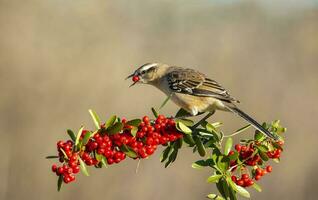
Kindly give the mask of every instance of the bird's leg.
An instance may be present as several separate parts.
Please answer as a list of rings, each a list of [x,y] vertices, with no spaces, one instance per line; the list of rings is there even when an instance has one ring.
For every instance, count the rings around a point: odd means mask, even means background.
[[[177,113],[175,117],[172,117],[170,118],[179,119],[191,117],[195,117],[190,113],[181,108]],[[203,114],[206,112],[200,112],[195,116],[198,116]]]
[[[198,122],[194,125],[193,124],[192,129],[195,129],[196,128],[204,122],[215,113],[215,109],[214,111],[210,112],[205,116]]]

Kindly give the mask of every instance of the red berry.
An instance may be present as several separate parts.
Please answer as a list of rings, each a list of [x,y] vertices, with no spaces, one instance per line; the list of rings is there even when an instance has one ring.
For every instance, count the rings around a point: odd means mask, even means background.
[[[148,116],[144,116],[143,118],[143,122],[146,124],[148,124],[150,120]]]
[[[98,154],[104,154],[105,153],[105,149],[103,148],[99,148],[97,151]]]
[[[282,140],[281,140],[276,143],[280,146],[283,146],[284,145],[284,141]]]
[[[236,144],[235,147],[236,151],[240,152],[242,147],[240,144]]]
[[[59,167],[57,170],[57,174],[59,175],[63,174],[64,170],[63,167]]]
[[[63,171],[66,172],[68,172],[66,171],[70,168],[66,165],[63,165]]]
[[[244,186],[247,187],[248,187],[254,184],[254,183],[251,179],[248,179],[244,180]]]
[[[237,177],[233,175],[234,176],[231,176],[232,181],[236,183],[237,181]]]
[[[64,142],[62,141],[58,141],[57,143],[57,147],[62,148],[64,146]]]
[[[54,163],[52,166],[52,171],[55,172],[57,171],[57,167]]]
[[[72,169],[74,174],[75,172],[75,174],[78,173],[80,171],[80,167],[78,165],[76,167],[75,165]]]
[[[66,184],[70,182],[71,182],[71,180],[70,176],[64,176],[63,180]]]
[[[247,174],[242,174],[242,179],[249,179],[249,175]]]
[[[271,167],[270,165],[266,167],[266,171],[269,173],[272,172],[272,165]]]
[[[155,140],[151,137],[148,137],[146,140],[146,144],[148,145],[152,145],[154,141]]]
[[[122,118],[122,122],[124,125],[127,121],[127,119],[126,118]]]
[[[155,128],[156,130],[160,130],[161,128],[162,127],[158,124],[155,124]]]
[[[66,174],[72,174],[73,173],[73,169],[72,168],[68,168],[66,172],[68,173]]]
[[[261,168],[257,168],[255,171],[256,175],[261,175],[262,173],[262,169]]]
[[[158,115],[157,119],[160,120],[161,120],[165,119],[164,115]]]
[[[112,157],[113,155],[113,151],[109,150],[107,150],[104,154],[105,157],[108,158]]]
[[[88,159],[88,161],[87,159],[85,163],[89,166],[93,165],[94,163],[95,162],[91,159]]]
[[[140,79],[140,77],[136,75],[132,77],[132,81],[134,82],[138,82]]]
[[[257,181],[261,179],[261,174],[260,176],[259,174],[255,176],[255,180]]]
[[[240,180],[237,180],[236,184],[240,186],[243,186],[244,185],[244,181],[242,179],[238,179]]]
[[[125,153],[121,153],[121,155],[120,159],[123,160],[126,158],[126,154]]]
[[[77,156],[77,154],[73,154],[70,158],[71,161],[76,161],[77,159],[78,154]]]
[[[154,153],[154,147],[153,149],[150,145],[149,147],[146,147],[146,152],[149,156],[150,155]]]
[[[81,158],[85,161],[89,159],[90,157],[88,153],[86,152],[84,152],[81,157],[83,157]]]
[[[112,158],[108,158],[107,161],[109,165],[111,165],[115,162],[114,161]]]
[[[145,125],[144,128],[143,126],[141,130],[144,132],[147,132],[148,130],[148,129]]]
[[[241,151],[243,151],[243,152],[247,150],[247,147],[245,146],[241,146]]]
[[[116,158],[114,159],[121,158],[121,152],[115,152],[114,157]]]

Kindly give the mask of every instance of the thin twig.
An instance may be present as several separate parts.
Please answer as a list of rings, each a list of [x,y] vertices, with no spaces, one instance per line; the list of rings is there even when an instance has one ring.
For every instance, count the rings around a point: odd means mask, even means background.
[[[141,159],[138,159],[138,161],[135,172],[137,175],[138,171],[138,170],[140,166]]]
[[[192,126],[192,129],[194,129],[198,127],[199,125],[205,121],[215,113],[215,111],[211,111],[213,112],[210,112],[204,117],[202,119]]]

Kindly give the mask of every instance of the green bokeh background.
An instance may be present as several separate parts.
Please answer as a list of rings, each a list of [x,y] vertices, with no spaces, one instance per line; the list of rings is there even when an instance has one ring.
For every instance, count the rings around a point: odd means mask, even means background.
[[[43,158],[56,152],[55,141],[68,138],[64,131],[68,128],[78,129],[81,124],[93,129],[93,124],[87,111],[90,107],[95,110],[105,119],[114,113],[129,118],[140,117],[150,113],[150,107],[160,105],[165,95],[150,86],[139,86],[129,89],[129,81],[124,81],[125,77],[141,64],[153,61],[194,68],[205,73],[223,84],[231,94],[242,102],[240,107],[260,121],[281,120],[288,130],[285,148],[281,164],[274,164],[273,173],[260,181],[264,191],[260,194],[251,189],[252,198],[261,200],[274,199],[287,200],[316,199],[318,180],[316,170],[318,99],[318,10],[316,1],[274,0],[264,1],[160,0],[75,0],[0,0],[0,123],[1,133],[0,148],[1,152],[0,171],[0,199],[8,200],[29,199],[107,199],[154,200],[165,199],[182,200],[205,199],[204,195],[217,190],[205,182],[206,178],[212,172],[208,170],[198,171],[191,169],[191,163],[199,158],[188,149],[182,150],[176,162],[166,170],[159,161],[159,152],[147,160],[141,162],[139,172],[135,174],[136,162],[130,160],[104,170],[91,170],[91,177],[78,176],[76,183],[68,185],[56,193],[56,178],[50,171],[51,161]],[[230,132],[245,124],[242,120],[228,113],[218,112],[213,119],[225,123],[225,131]],[[167,115],[172,115],[178,108],[170,102],[162,111]]]

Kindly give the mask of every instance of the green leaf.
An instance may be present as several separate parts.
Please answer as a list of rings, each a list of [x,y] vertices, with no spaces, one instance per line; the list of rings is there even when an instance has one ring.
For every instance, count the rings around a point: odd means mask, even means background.
[[[172,95],[172,93],[168,96],[167,97],[164,101],[159,108],[160,111],[167,103],[170,99]]]
[[[224,154],[227,155],[228,155],[232,147],[233,143],[233,139],[231,137],[227,139],[224,150]]]
[[[192,163],[191,167],[194,169],[202,169],[203,167],[203,166],[198,164],[195,162],[196,163]]]
[[[112,135],[118,133],[122,130],[124,126],[121,122],[118,122],[116,123],[110,127],[106,130],[108,134]]]
[[[177,119],[175,120],[178,124],[178,122],[181,122],[185,125],[189,127],[193,126],[194,124],[194,122],[192,120],[188,119]]]
[[[101,125],[100,119],[96,112],[90,109],[89,108],[89,112],[93,120],[95,126],[98,130],[100,127],[100,123]]]
[[[137,154],[131,147],[127,146],[124,144],[119,148],[129,157],[132,158],[137,158],[138,155]]]
[[[82,145],[86,145],[88,142],[93,133],[89,131],[89,132],[86,133],[82,140]]]
[[[195,145],[195,143],[193,139],[191,134],[185,134],[183,138],[185,143],[189,144],[190,147],[191,145],[191,147]]]
[[[229,193],[229,186],[225,179],[223,178],[222,178],[218,181],[220,182],[224,192],[225,196],[223,197],[226,197],[227,200],[230,194]]]
[[[259,151],[263,152],[267,152],[269,150],[267,146],[263,145],[258,146],[256,147],[260,150]]]
[[[232,181],[230,177],[229,178],[228,176],[227,181],[233,189],[237,192],[242,196],[248,198],[250,198],[250,195],[248,191],[242,187],[237,185]]]
[[[165,169],[166,168],[170,165],[169,164],[175,161],[177,157],[178,152],[179,151],[174,149],[170,155],[169,156],[168,160],[165,165]]]
[[[140,120],[142,119],[135,119],[128,121],[126,124],[131,126],[138,127],[142,121]]]
[[[44,158],[49,159],[56,159],[60,157],[58,156],[47,156]]]
[[[229,160],[228,158],[223,156],[219,156],[218,159],[217,166],[219,170],[220,168],[221,172],[226,172],[229,166]]]
[[[232,187],[229,187],[229,194],[230,200],[237,200],[237,196],[236,193]]]
[[[102,166],[106,167],[107,169],[107,164],[106,157],[103,156],[101,160]]]
[[[228,195],[224,189],[223,187],[224,179],[223,178],[218,182],[216,184],[217,188],[219,192],[222,196],[224,199],[228,199]]]
[[[279,163],[280,161],[280,159],[278,158],[276,158],[272,160],[276,163]]]
[[[166,160],[172,151],[174,149],[170,146],[166,147],[166,148],[162,153],[160,157],[160,161],[163,162]]]
[[[152,112],[156,119],[157,118],[158,118],[159,115],[156,109],[152,107],[151,110]]]
[[[209,177],[208,176],[207,182],[210,183],[214,183],[218,182],[218,180],[224,175],[213,175]]]
[[[237,160],[239,156],[239,153],[237,152],[233,152],[235,153],[230,156],[229,157],[230,160]]]
[[[89,176],[89,174],[85,163],[79,156],[80,168],[82,172],[85,176]]]
[[[277,149],[283,149],[280,145],[275,142],[271,144]]]
[[[222,126],[224,124],[221,122],[215,122],[211,124],[213,127],[217,128]]]
[[[79,130],[77,134],[75,142],[75,146],[77,146],[79,143],[82,132],[84,128],[83,125]]]
[[[262,190],[260,186],[258,184],[254,183],[252,186],[253,188],[259,192],[263,191]]]
[[[75,142],[76,138],[76,137],[73,131],[69,129],[68,128],[67,132],[73,142]]]
[[[224,198],[218,195],[214,194],[211,194],[207,195],[207,198],[215,200],[226,200]]]
[[[57,183],[57,190],[60,191],[63,183],[63,176],[61,175],[59,175]]]
[[[131,130],[131,133],[133,137],[136,137],[137,131],[138,133],[138,128],[137,127],[133,127]]]
[[[183,123],[179,121],[178,120],[176,128],[180,131],[186,134],[191,134],[192,132],[192,130]]]
[[[181,139],[176,140],[174,144],[174,148],[177,149],[178,149],[182,148],[183,142],[183,138],[179,138]]]
[[[203,125],[204,128],[214,136],[216,140],[220,141],[221,137],[222,139],[221,133],[218,132],[215,126],[207,122],[206,121],[205,125]]]
[[[269,158],[265,152],[260,151],[259,154],[262,159],[262,160],[267,161],[269,160]]]
[[[94,153],[96,160],[100,162],[103,158],[104,156],[102,154],[98,154],[95,150]]]
[[[236,134],[238,134],[245,131],[246,130],[251,127],[251,124],[249,124],[239,129],[233,133],[233,135]]]
[[[256,130],[254,135],[254,139],[257,141],[261,141],[265,139],[266,138],[263,133],[259,132],[261,131]]]
[[[180,108],[177,113],[176,112],[175,118],[180,118],[185,117],[192,116],[190,113],[185,110],[181,108]]]
[[[105,123],[105,129],[107,129],[114,124],[117,119],[117,116],[114,115],[110,117]]]
[[[206,155],[206,151],[204,146],[200,138],[196,137],[195,136],[194,140],[196,144],[198,152],[201,157],[204,157]]]

